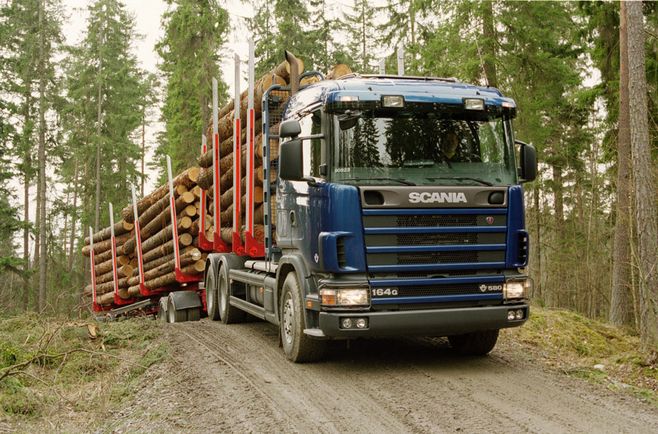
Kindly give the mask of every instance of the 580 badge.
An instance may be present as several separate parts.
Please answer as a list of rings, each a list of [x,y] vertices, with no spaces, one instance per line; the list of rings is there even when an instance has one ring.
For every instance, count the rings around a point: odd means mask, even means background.
[[[375,288],[371,289],[371,294],[374,298],[375,297],[398,296],[399,292],[397,288]]]

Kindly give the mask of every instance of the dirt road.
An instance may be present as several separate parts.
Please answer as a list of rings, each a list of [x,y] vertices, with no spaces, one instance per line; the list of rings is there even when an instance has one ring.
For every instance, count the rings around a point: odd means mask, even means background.
[[[226,326],[206,319],[198,323],[171,324],[165,327],[167,338],[171,341],[173,361],[150,371],[135,401],[112,419],[103,429],[116,432],[393,432],[585,432],[589,433],[618,432],[658,432],[658,410],[645,403],[558,373],[551,372],[504,338],[490,356],[483,358],[464,358],[453,355],[445,341],[438,339],[407,339],[352,342],[349,349],[344,342],[335,342],[326,362],[298,366],[286,361],[278,345],[277,328],[262,322]]]

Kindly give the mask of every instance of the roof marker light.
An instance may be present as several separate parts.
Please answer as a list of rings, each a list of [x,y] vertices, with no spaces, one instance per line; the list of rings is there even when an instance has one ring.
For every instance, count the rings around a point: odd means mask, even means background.
[[[465,98],[464,101],[464,106],[466,110],[484,110],[485,105],[483,99],[475,98]]]
[[[384,95],[382,98],[382,105],[383,107],[392,108],[400,108],[404,107],[405,104],[404,97],[400,95]]]
[[[338,99],[339,102],[356,102],[359,100],[358,96],[352,95],[340,95]]]

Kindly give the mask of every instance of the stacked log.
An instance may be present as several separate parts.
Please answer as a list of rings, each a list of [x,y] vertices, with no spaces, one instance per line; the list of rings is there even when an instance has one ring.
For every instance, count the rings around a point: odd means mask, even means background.
[[[218,128],[220,159],[218,163],[221,213],[221,227],[215,229],[213,215],[214,179],[212,121],[208,126],[206,133],[210,150],[198,158],[199,167],[190,167],[173,179],[175,214],[177,218],[177,236],[175,240],[171,218],[171,201],[167,182],[137,202],[137,208],[145,289],[152,290],[169,287],[177,283],[174,250],[177,244],[180,249],[180,271],[185,274],[201,276],[205,268],[206,254],[199,249],[199,230],[208,239],[213,240],[216,230],[226,244],[231,244],[233,240],[234,175],[233,170],[234,145],[233,138],[235,107],[232,101],[219,110]],[[113,266],[117,265],[118,297],[128,300],[141,297],[140,275],[137,257],[134,211],[133,203],[121,210],[122,220],[113,227],[116,237],[116,264],[113,265],[110,238],[111,228],[105,228],[92,235],[95,257],[93,270],[96,282],[97,303],[110,306],[114,301],[114,279]],[[256,81],[254,100],[255,117],[254,130],[255,135],[253,200],[254,210],[254,239],[264,242],[264,214],[263,193],[267,183],[274,183],[277,169],[272,169],[269,180],[264,179],[265,156],[263,151],[262,112],[262,96],[271,85],[298,87],[290,81],[291,65],[286,60]],[[247,181],[246,177],[247,159],[247,90],[241,96],[239,117],[241,121],[241,218],[242,226],[238,230],[244,242]],[[270,126],[269,163],[276,161],[279,155],[278,124]],[[328,76],[337,78],[352,71],[338,64]],[[275,188],[271,187],[271,221],[276,223]],[[310,76],[300,81],[299,85],[306,86],[319,81],[318,77]],[[287,93],[281,92],[277,103],[281,110],[287,102]],[[90,239],[86,238],[82,253],[89,257],[91,250]],[[207,195],[206,209],[201,208],[200,197],[203,189]],[[199,217],[205,214],[205,227],[199,228]],[[92,286],[87,285],[82,293],[91,296]],[[298,61],[297,69],[300,73],[304,70],[303,62]]]
[[[175,267],[173,231],[171,220],[171,204],[168,182],[137,202],[142,248],[142,260],[145,272],[145,287],[152,290],[175,283]],[[183,252],[181,262],[182,271],[198,275],[203,272],[206,256],[197,249],[199,224],[198,222],[200,189],[197,184],[200,171],[199,167],[190,167],[173,180],[174,190],[174,204],[177,217],[177,241]],[[137,259],[136,242],[133,208],[132,204],[125,207],[122,211],[123,220],[115,225],[116,243],[116,264],[118,280],[118,296],[124,299],[139,298],[139,268]],[[111,251],[110,228],[105,228],[93,235],[95,259],[95,267],[97,304],[108,305],[114,303],[114,277]],[[89,256],[91,249],[88,238],[82,250],[83,255]],[[82,293],[92,295],[92,285],[88,284]],[[170,280],[173,272],[174,280]]]

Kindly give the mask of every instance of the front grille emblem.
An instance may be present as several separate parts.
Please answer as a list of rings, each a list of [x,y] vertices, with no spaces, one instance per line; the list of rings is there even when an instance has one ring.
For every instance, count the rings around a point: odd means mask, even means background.
[[[494,222],[494,217],[492,216],[487,216],[486,219],[487,224],[492,225]]]

